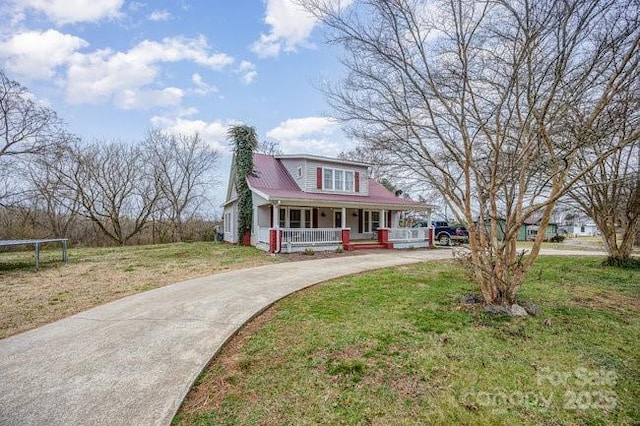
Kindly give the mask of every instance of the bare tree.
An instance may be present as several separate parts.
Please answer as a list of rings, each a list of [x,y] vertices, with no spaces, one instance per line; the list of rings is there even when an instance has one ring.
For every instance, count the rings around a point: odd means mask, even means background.
[[[609,255],[609,263],[614,264],[625,264],[630,257],[640,225],[640,140],[636,140],[635,144],[617,152],[587,171],[568,194],[584,213],[594,220],[600,231]],[[601,138],[602,149],[606,149],[613,144],[617,144],[617,140],[627,138],[638,126],[638,109],[635,105],[633,110],[624,110],[626,117],[636,116],[635,120],[625,120],[615,128],[610,123],[603,129],[605,133]],[[590,156],[583,156],[577,161],[578,170],[589,167]]]
[[[329,40],[345,47],[343,63],[348,73],[340,85],[324,88],[339,118],[348,125],[350,133],[371,149],[385,151],[394,165],[405,168],[440,192],[469,229],[471,253],[468,260],[472,276],[479,285],[486,303],[513,303],[526,274],[537,257],[556,201],[590,168],[636,138],[639,128],[602,150],[592,132],[615,98],[629,92],[637,79],[640,36],[639,6],[635,0],[610,1],[590,0],[491,1],[447,0],[432,2],[417,0],[363,0],[344,10],[336,0],[298,0],[329,28]],[[535,215],[540,217],[540,228],[528,257],[517,251],[516,239],[523,222]],[[576,163],[586,152],[593,162],[578,174],[572,173]]]
[[[79,214],[89,219],[111,240],[121,245],[125,244],[133,237],[141,232],[146,225],[159,197],[158,184],[149,160],[141,148],[117,142],[96,142],[85,146],[77,144],[67,151],[68,157],[58,163],[57,172],[61,183],[69,190],[74,192],[80,205]]]
[[[65,151],[58,151],[54,153],[39,155],[35,160],[31,161],[25,177],[29,185],[29,201],[32,209],[40,213],[43,217],[45,223],[41,223],[41,228],[47,230],[47,234],[53,237],[68,237],[78,218],[79,203],[78,192],[68,187],[62,180],[62,176],[57,171],[65,156]]]
[[[213,172],[221,155],[205,143],[197,133],[193,135],[174,135],[152,130],[148,134],[143,146],[150,156],[160,193],[158,208],[166,213],[173,229],[173,241],[183,241],[184,235],[184,222],[199,212],[214,181]]]
[[[283,152],[278,141],[272,140],[265,140],[260,142],[257,147],[256,152],[264,154],[273,156],[278,155],[282,155]]]
[[[68,137],[61,122],[54,111],[48,107],[38,104],[28,90],[17,82],[8,78],[4,71],[0,69],[0,205],[7,203],[11,197],[22,191],[17,171],[26,157],[43,154],[67,141]]]
[[[356,161],[370,165],[370,174],[372,178],[379,179],[385,178],[388,180],[400,180],[401,176],[388,159],[384,151],[376,150],[371,150],[364,146],[356,146],[356,147],[348,151],[341,152],[337,157],[341,159]]]

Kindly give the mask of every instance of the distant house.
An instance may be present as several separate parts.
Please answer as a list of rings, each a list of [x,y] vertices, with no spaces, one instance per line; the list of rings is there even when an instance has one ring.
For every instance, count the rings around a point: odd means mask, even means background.
[[[597,226],[590,218],[583,214],[569,211],[565,216],[560,227],[560,232],[571,237],[579,237],[594,236],[598,235],[599,231]]]
[[[521,226],[517,236],[517,241],[527,241],[534,240],[538,234],[540,223],[540,219],[536,217],[526,220]],[[544,239],[547,241],[558,234],[558,225],[555,223],[549,223],[547,226]],[[499,223],[497,237],[501,241],[504,237],[504,229],[506,226],[506,220],[500,218],[497,223]]]
[[[534,240],[537,236],[539,228],[540,223],[540,219],[532,219],[525,221],[525,224],[521,228],[518,236],[518,240],[522,241],[527,240]],[[558,233],[558,225],[555,223],[549,223],[546,228],[545,233],[544,239],[548,240],[559,234]]]
[[[430,216],[433,206],[397,196],[368,176],[369,166],[363,163],[310,155],[275,155],[254,154],[254,172],[246,178],[252,194],[253,208],[253,223],[250,236],[251,245],[272,252],[294,252],[308,249],[319,250],[332,250],[336,249],[426,247],[429,243],[429,233],[426,229],[400,228],[400,218],[404,213],[418,211]],[[238,214],[237,194],[234,182],[235,171],[232,167],[224,209],[224,241],[235,243],[242,238],[237,232]]]

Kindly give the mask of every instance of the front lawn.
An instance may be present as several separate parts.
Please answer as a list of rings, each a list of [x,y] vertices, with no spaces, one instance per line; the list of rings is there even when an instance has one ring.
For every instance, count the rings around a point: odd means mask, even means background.
[[[449,262],[434,262],[383,270],[336,280],[284,299],[244,328],[218,355],[197,381],[175,419],[175,424],[378,424],[383,425],[440,424],[492,425],[497,424],[637,424],[640,420],[640,301],[640,271],[599,266],[602,258],[542,257],[521,290],[521,298],[543,305],[542,316],[520,319],[489,316],[480,308],[460,304],[461,295],[475,291],[460,268]]]
[[[61,254],[59,244],[41,252],[41,270],[35,271],[33,260],[33,248],[29,251],[0,253],[0,338],[21,332],[125,296],[184,280],[227,270],[255,266],[282,261],[282,257],[274,257],[254,248],[208,242],[101,248],[70,248],[69,253],[69,264],[63,265],[60,260]]]

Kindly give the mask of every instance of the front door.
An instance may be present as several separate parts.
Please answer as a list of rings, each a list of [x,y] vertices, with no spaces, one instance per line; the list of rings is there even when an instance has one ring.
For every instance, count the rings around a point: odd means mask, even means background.
[[[334,227],[337,228],[341,228],[342,226],[342,212],[340,211],[335,211],[334,214]]]

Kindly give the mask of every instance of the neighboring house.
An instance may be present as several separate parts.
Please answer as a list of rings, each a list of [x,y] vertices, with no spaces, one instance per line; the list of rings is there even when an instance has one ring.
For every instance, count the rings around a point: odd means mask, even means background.
[[[537,236],[539,228],[539,220],[532,219],[532,220],[525,221],[525,223],[521,229],[518,236],[518,240],[522,241],[525,240],[534,240]],[[558,225],[555,223],[549,223],[546,229],[544,239],[548,240],[558,235]]]
[[[369,165],[363,163],[309,155],[275,155],[254,154],[254,173],[246,178],[252,194],[253,208],[253,223],[250,239],[252,245],[270,252],[293,252],[307,249],[322,250],[373,248],[427,247],[429,232],[425,229],[399,228],[401,215],[409,211],[420,211],[430,216],[433,206],[403,198],[399,198],[368,176]],[[235,243],[242,238],[237,232],[238,214],[237,194],[234,181],[235,171],[232,166],[226,201],[224,205],[224,241]]]
[[[540,220],[537,218],[533,218],[528,220],[521,226],[517,236],[517,241],[527,241],[535,239],[538,233]],[[549,223],[545,232],[545,241],[557,235],[558,231],[558,225],[555,223]],[[506,222],[503,218],[498,220],[499,225],[497,233],[497,238],[500,240],[504,238],[504,227],[506,226]]]
[[[593,223],[585,222],[575,224],[569,224],[562,226],[562,230],[568,235],[572,237],[576,237],[595,236],[599,233],[597,226]]]
[[[586,215],[573,211],[569,211],[565,214],[560,228],[560,232],[571,237],[576,237],[595,236],[599,234],[599,231],[595,223]]]

